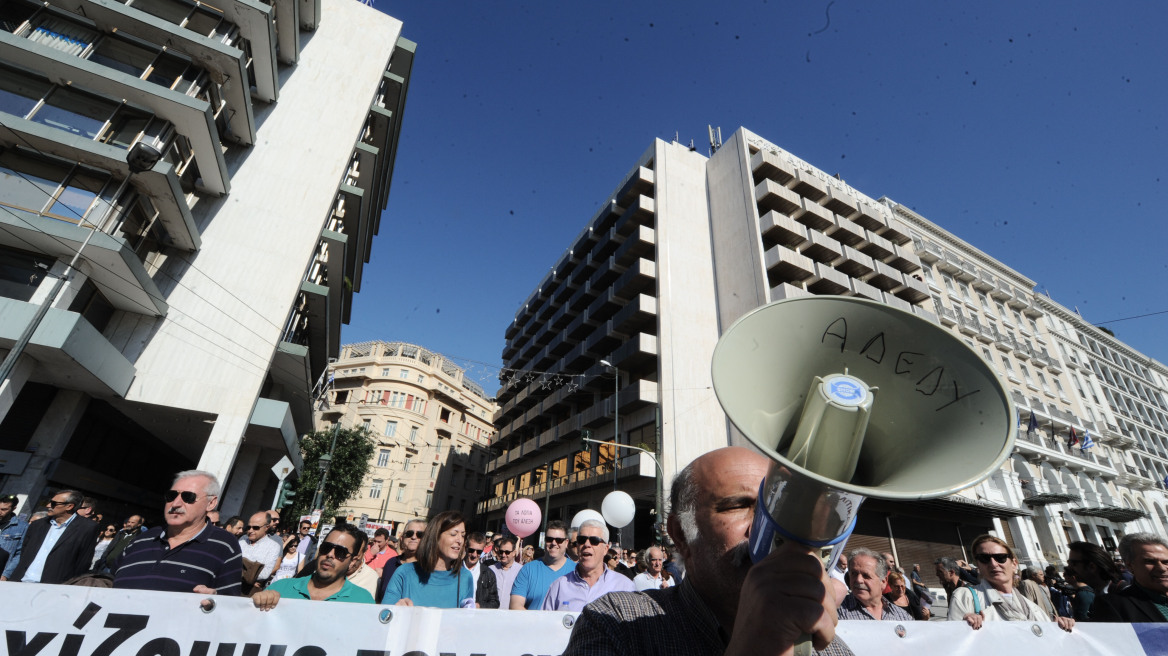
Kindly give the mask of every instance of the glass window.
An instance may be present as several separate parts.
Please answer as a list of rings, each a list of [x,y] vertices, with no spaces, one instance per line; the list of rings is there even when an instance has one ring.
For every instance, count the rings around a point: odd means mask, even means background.
[[[383,486],[383,480],[374,479],[370,487],[369,496],[371,498],[380,498],[382,492]]]
[[[0,203],[29,210],[39,213],[54,196],[60,184],[67,176],[70,168],[57,162],[26,157],[18,151],[10,149],[0,154]]]
[[[90,56],[90,60],[139,79],[158,57],[158,50],[141,46],[116,36],[107,36],[99,42]]]
[[[49,209],[50,213],[63,217],[71,221],[78,221],[85,217],[105,183],[105,180],[99,179],[92,175],[81,172],[71,177],[68,183],[62,190],[53,206]]]
[[[393,421],[387,421],[384,431],[384,435],[387,437],[395,437],[397,423]]]
[[[378,457],[377,464],[376,466],[380,467],[384,467],[388,466],[390,458],[391,451],[388,449],[380,449]]]
[[[405,489],[406,489],[404,484],[400,484],[398,488],[395,501],[402,502],[404,498],[405,493]]]
[[[112,116],[117,106],[113,103],[100,98],[58,86],[47,97],[45,103],[30,119],[35,122],[62,130],[91,139],[98,137],[106,123]]]
[[[427,508],[431,507],[433,500],[433,491],[427,491],[426,494],[425,505]]]
[[[111,120],[109,128],[104,136],[103,141],[127,148],[145,131],[150,121],[150,115],[123,105]]]
[[[13,249],[0,247],[0,297],[9,298],[27,302],[31,298],[37,287],[44,278],[44,272],[39,269],[37,265],[43,265],[47,268],[52,266],[53,258],[40,254]]]
[[[416,426],[411,426],[410,434],[409,439],[411,443],[416,443],[418,435],[419,428]]]
[[[399,375],[400,379],[408,379],[409,377],[409,370],[407,369],[401,369]]]
[[[125,3],[144,12],[175,24],[181,24],[191,12],[192,6],[180,0],[132,0]]]
[[[411,471],[412,466],[412,462],[413,454],[407,454],[404,459],[403,470],[407,472]]]
[[[431,469],[430,478],[436,480],[438,472],[439,466],[437,463],[433,463]]]
[[[0,111],[20,117],[26,117],[36,104],[47,94],[51,87],[47,81],[31,78],[4,67],[0,67]]]

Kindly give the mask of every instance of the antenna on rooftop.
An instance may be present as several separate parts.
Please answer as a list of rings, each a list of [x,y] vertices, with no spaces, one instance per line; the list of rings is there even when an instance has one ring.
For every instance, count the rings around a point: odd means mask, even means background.
[[[710,150],[709,150],[711,157],[722,145],[722,139],[720,127],[716,129],[712,126],[708,125],[709,138],[710,142]]]

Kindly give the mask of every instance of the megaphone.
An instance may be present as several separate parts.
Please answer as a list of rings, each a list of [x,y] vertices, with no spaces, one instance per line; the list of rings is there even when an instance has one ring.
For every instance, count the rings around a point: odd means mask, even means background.
[[[978,353],[941,327],[902,310],[858,297],[816,296],[777,301],[748,312],[724,332],[713,353],[712,377],[715,394],[734,427],[773,463],[761,485],[749,546],[756,563],[782,541],[793,540],[811,548],[830,549],[832,563],[854,528],[860,505],[867,497],[906,501],[939,497],[972,486],[992,474],[1011,453],[1017,430],[1013,402],[998,377]]]

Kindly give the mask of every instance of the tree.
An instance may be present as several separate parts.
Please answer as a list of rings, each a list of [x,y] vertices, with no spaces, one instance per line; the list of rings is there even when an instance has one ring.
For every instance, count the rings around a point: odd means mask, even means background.
[[[336,441],[325,485],[322,517],[330,520],[339,506],[358,492],[370,467],[370,461],[375,449],[375,438],[369,431],[363,428],[340,428],[335,431]],[[311,505],[320,482],[322,473],[317,465],[321,456],[328,453],[334,438],[334,429],[329,429],[308,434],[301,439],[301,452],[305,465],[296,485],[296,494],[291,516],[297,517],[311,513]]]

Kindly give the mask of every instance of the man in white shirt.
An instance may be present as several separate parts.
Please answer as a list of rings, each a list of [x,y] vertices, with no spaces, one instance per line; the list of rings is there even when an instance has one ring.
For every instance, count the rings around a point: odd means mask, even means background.
[[[671,577],[667,578],[663,572],[664,555],[661,549],[655,546],[644,551],[645,570],[634,578],[633,582],[637,592],[652,589],[663,589],[671,587],[677,583]]]
[[[495,542],[493,551],[496,561],[489,566],[495,576],[499,600],[510,600],[512,586],[522,567],[520,563],[516,562],[516,543],[515,538],[508,536],[502,536]]]
[[[270,521],[268,513],[264,512],[257,512],[250,518],[244,535],[239,542],[243,558],[251,561],[260,563],[262,567],[253,586],[254,591],[264,588],[262,582],[269,579],[277,566],[282,555],[282,544],[267,538]],[[243,594],[247,595],[250,591],[242,590]]]

